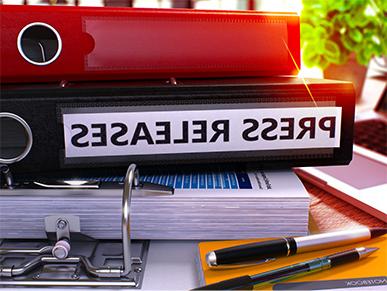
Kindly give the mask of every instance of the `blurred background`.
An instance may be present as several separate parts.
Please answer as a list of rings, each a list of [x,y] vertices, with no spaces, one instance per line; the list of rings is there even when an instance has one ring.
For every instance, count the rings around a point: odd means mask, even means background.
[[[34,0],[2,0],[3,4],[31,4],[36,5],[52,4],[69,5],[92,6],[124,6],[156,8],[179,8],[212,9],[233,10],[237,9],[242,10],[253,9],[262,10],[262,8],[267,9],[281,9],[282,11],[286,11],[290,9],[293,11],[299,10],[301,6],[301,1],[297,0],[271,0],[225,0],[109,0]],[[279,5],[281,7],[274,7]]]
[[[373,106],[367,98],[375,91],[375,86],[382,86],[384,82],[379,82],[387,77],[387,66],[386,62],[387,48],[387,1],[378,0],[246,0],[0,0],[2,4],[58,5],[99,6],[157,8],[179,8],[202,9],[235,10],[286,11],[298,12],[301,17],[301,40],[302,64],[299,76],[304,77],[324,78],[350,81],[354,83],[358,98],[358,103]],[[367,79],[367,86],[363,85]],[[372,80],[377,80],[374,84]]]

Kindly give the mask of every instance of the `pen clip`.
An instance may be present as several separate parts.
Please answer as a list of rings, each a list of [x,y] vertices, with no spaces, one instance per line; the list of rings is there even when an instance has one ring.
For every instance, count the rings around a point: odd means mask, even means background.
[[[229,269],[240,268],[249,267],[266,263],[276,260],[276,258],[266,258],[260,260],[234,264],[213,265],[208,265],[209,268],[215,270],[220,270]]]

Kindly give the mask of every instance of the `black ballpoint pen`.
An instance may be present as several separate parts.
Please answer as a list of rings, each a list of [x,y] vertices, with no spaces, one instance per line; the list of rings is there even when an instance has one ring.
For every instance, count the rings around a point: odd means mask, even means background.
[[[264,262],[273,258],[288,256],[311,251],[319,250],[341,246],[371,239],[386,234],[387,228],[374,228],[370,229],[365,227],[355,229],[333,232],[294,238],[283,238],[254,243],[247,244],[216,250],[207,253],[206,257],[206,261],[209,267],[228,266],[236,266],[260,261]]]
[[[253,286],[262,286],[296,277],[314,273],[335,267],[347,263],[357,261],[369,255],[379,248],[367,248],[361,247],[338,253],[335,253],[327,256],[296,264],[254,275],[247,275],[219,282],[194,289],[193,290],[239,290],[246,289],[244,290],[252,289]]]

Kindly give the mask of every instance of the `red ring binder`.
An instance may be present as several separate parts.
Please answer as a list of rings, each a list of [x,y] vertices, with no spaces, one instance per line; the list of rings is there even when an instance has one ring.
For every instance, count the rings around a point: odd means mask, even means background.
[[[1,31],[1,60],[0,78],[3,83],[95,80],[144,79],[171,78],[194,78],[240,76],[267,76],[296,74],[296,67],[290,56],[290,53],[299,67],[300,62],[299,17],[294,13],[275,13],[244,11],[216,11],[181,9],[156,9],[93,7],[1,5],[2,26]],[[23,30],[37,24],[54,32],[58,42],[57,54],[43,65],[39,65],[23,56],[23,50],[17,49]],[[55,40],[48,38],[44,32],[38,30],[29,40],[37,52],[49,54]]]

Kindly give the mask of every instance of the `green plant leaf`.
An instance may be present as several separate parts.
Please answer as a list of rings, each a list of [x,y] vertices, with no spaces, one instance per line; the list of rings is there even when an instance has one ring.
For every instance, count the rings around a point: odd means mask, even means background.
[[[314,38],[314,27],[311,25],[307,23],[302,23],[301,25],[300,34],[301,38],[301,42],[306,41],[307,41]]]
[[[321,63],[320,65],[321,60],[321,56],[319,55],[314,55],[309,58],[305,58],[304,61],[305,65],[308,67],[313,68],[311,67],[316,67],[316,66],[321,68]]]
[[[334,42],[330,40],[326,40],[324,46],[324,55],[327,61],[331,62],[332,63],[337,63],[339,62],[340,50],[339,46]]]
[[[383,13],[386,13],[387,11],[387,2],[385,0],[381,0],[379,1],[375,1],[377,2],[377,6],[383,8],[381,9]]]
[[[316,45],[314,43],[308,42],[303,48],[302,52],[302,56],[304,63],[307,67],[310,67],[319,66],[320,59],[320,55],[315,48]]]
[[[315,48],[316,45],[314,43],[310,42],[308,42],[303,48],[303,56],[307,59],[311,59],[316,55],[318,55],[318,53],[316,49]]]
[[[348,5],[347,5],[345,0],[328,0],[326,1],[329,11],[333,11],[336,10],[340,12],[343,12],[347,10],[348,9]]]
[[[355,23],[357,27],[365,27],[371,20],[370,18],[365,16],[363,11],[363,13],[361,13],[354,18]]]
[[[361,32],[357,29],[352,29],[350,30],[349,31],[349,36],[354,42],[359,43],[363,40],[363,37]]]
[[[321,20],[320,25],[320,26],[324,28],[326,36],[325,37],[332,35],[334,32],[334,25],[332,21],[325,20]]]
[[[355,44],[352,40],[348,35],[345,34],[341,36],[340,39],[342,43],[345,48],[351,51],[354,48]]]
[[[356,27],[356,21],[354,19],[352,14],[345,14],[344,16],[344,20],[347,25],[352,29]]]
[[[351,6],[352,4],[352,7],[357,7],[366,5],[364,4],[370,1],[364,0],[351,0],[346,2],[349,4],[349,2]]]
[[[368,61],[369,61],[368,57],[364,54],[364,51],[358,51],[356,54],[356,59],[358,63],[363,65],[367,65]]]
[[[321,26],[314,28],[314,37],[315,39],[320,41],[328,38],[329,36],[329,34],[325,27]]]
[[[344,63],[348,60],[348,55],[353,52],[356,54],[358,62],[363,64],[368,62],[375,55],[387,54],[387,0],[303,0],[303,10],[301,16],[302,26],[306,24],[305,28],[301,27],[301,35],[303,54],[303,59],[308,66],[319,66],[321,69],[330,63]],[[313,50],[313,52],[308,52],[308,50]]]

